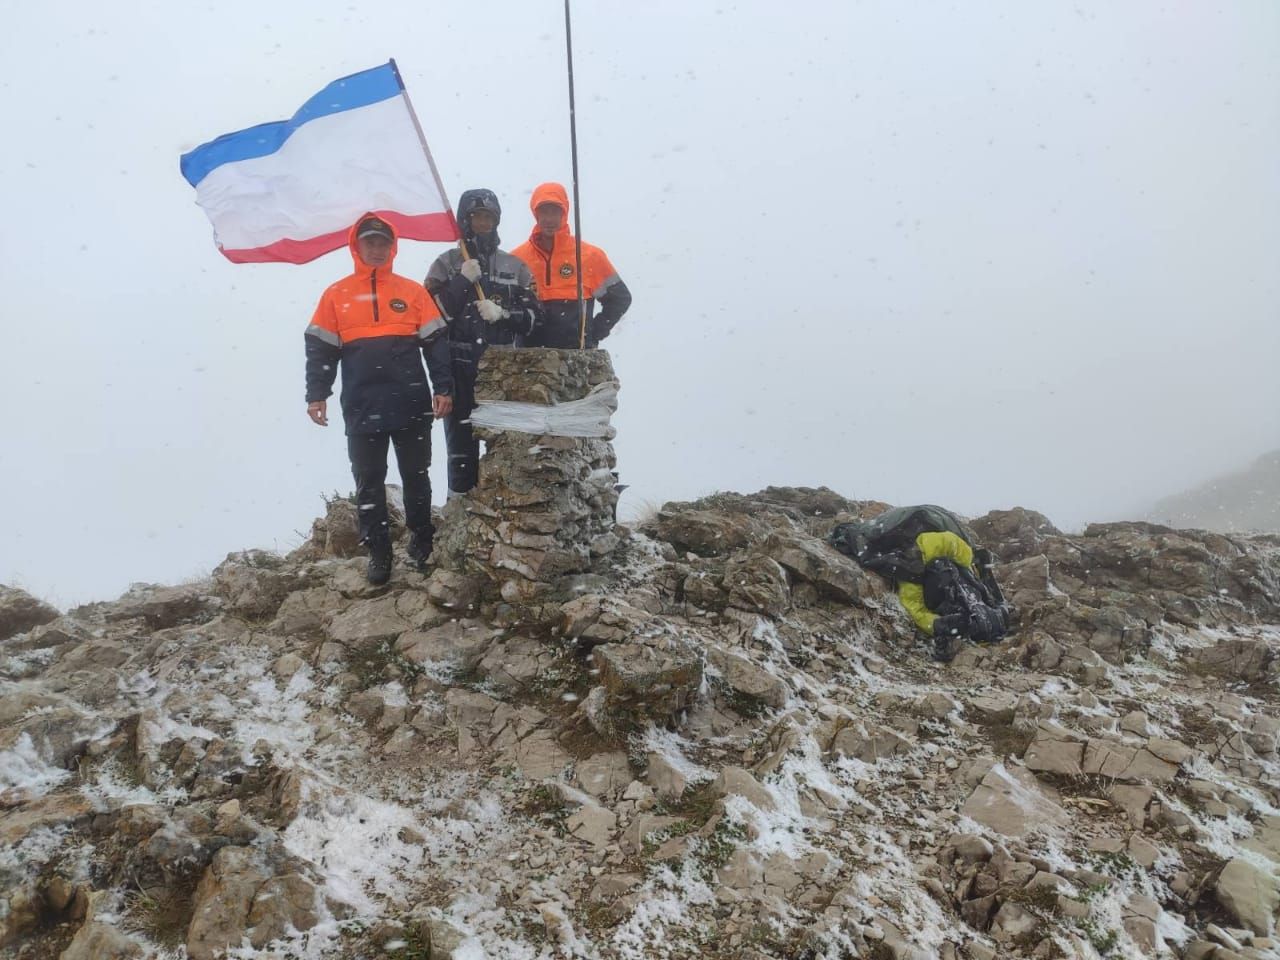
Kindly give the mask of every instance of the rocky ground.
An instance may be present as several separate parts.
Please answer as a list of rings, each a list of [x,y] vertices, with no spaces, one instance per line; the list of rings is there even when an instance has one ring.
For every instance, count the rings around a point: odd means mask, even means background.
[[[1280,713],[1280,538],[1231,537],[1138,524],[1102,524],[1070,537],[1029,511],[998,512],[973,521],[1022,617],[1019,632],[1001,646],[965,649],[951,665],[932,664],[886,586],[822,543],[833,522],[884,508],[822,490],[775,489],[670,505],[630,530],[595,572],[562,577],[527,601],[487,600],[483,586],[443,570],[426,579],[399,563],[389,588],[368,589],[350,532],[350,504],[335,500],[305,546],[288,557],[253,552],[229,556],[206,583],[136,587],[118,600],[59,613],[16,590],[0,588],[0,955],[25,960],[133,958],[599,958],[1280,957],[1273,931],[1280,905]]]

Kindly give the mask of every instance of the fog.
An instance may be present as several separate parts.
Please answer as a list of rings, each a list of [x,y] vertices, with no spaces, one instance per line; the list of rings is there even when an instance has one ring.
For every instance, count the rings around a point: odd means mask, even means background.
[[[1153,501],[1280,446],[1280,179],[1280,7],[1270,0],[1228,3],[632,3],[579,0],[574,19],[584,237],[606,250],[635,295],[634,307],[607,343],[623,385],[616,427],[624,513],[717,490],[825,484],[851,497],[944,504],[969,515],[1018,504],[1041,509],[1062,527],[1138,514]],[[492,187],[505,205],[500,231],[509,250],[529,234],[531,187],[570,176],[562,8],[559,3],[248,3],[70,2],[7,9],[0,90],[5,348],[0,353],[0,500],[8,517],[0,543],[0,577],[62,605],[118,595],[132,580],[174,582],[208,572],[232,549],[296,547],[327,494],[352,488],[340,425],[319,429],[305,418],[302,331],[323,288],[351,268],[345,249],[303,267],[226,263],[177,166],[180,153],[219,134],[287,116],[331,79],[396,58],[453,201],[466,187]],[[395,270],[419,280],[444,245],[403,242]],[[443,498],[443,431],[434,430],[436,502]]]

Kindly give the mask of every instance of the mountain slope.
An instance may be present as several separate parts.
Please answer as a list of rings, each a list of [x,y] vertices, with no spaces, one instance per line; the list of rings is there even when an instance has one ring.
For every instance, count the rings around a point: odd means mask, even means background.
[[[1227,936],[1244,956],[1269,956],[1280,858],[1279,552],[1273,542],[1122,522],[1063,536],[1044,517],[1018,508],[974,520],[975,532],[1002,557],[1001,579],[1022,613],[1019,632],[999,647],[968,647],[948,666],[931,663],[888,587],[822,542],[833,521],[882,508],[823,490],[773,489],[667,505],[639,529],[623,529],[614,562],[541,604],[471,603],[455,581],[408,572],[401,556],[389,587],[368,589],[345,531],[351,506],[336,500],[305,546],[291,555],[232,554],[206,582],[175,587],[138,586],[117,601],[59,613],[15,592],[0,594],[0,894],[10,906],[0,923],[5,955],[17,958],[221,957],[384,957],[740,957],[1207,956]]]
[[[1150,513],[1150,520],[1177,527],[1191,527],[1227,533],[1250,531],[1280,533],[1280,451],[1273,451],[1261,457],[1246,469],[1217,478],[1190,490],[1159,500]]]

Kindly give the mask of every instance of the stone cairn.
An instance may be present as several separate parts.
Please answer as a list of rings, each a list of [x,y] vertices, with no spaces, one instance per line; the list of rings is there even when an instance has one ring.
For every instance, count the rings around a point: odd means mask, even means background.
[[[617,499],[614,450],[608,438],[569,437],[476,426],[476,434],[486,445],[479,464],[479,483],[468,494],[448,500],[435,543],[436,570],[428,588],[433,595],[459,607],[496,596],[509,603],[530,603],[574,593],[574,584],[605,560],[620,543],[614,530]],[[516,402],[550,406],[583,399],[594,389],[617,381],[607,351],[576,351],[545,348],[514,349],[490,348],[480,362],[476,386],[477,404]]]

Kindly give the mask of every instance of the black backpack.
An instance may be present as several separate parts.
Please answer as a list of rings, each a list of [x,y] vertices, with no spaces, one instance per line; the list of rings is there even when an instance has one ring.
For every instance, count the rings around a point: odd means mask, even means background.
[[[869,521],[842,523],[835,526],[829,538],[834,547],[854,559],[862,566],[896,582],[922,583],[925,572],[923,560],[916,545],[917,536],[926,532],[952,532],[972,547],[976,547],[975,537],[954,513],[935,505],[918,505],[893,508]]]

